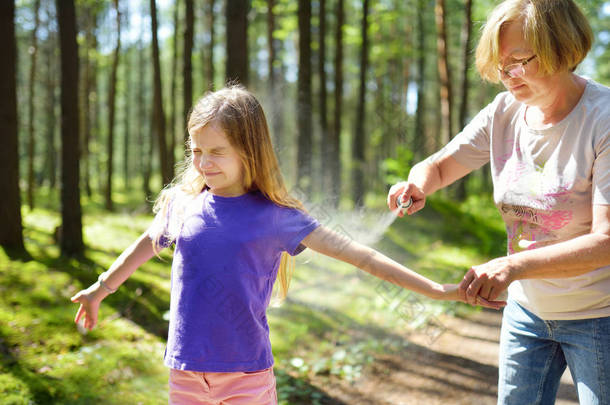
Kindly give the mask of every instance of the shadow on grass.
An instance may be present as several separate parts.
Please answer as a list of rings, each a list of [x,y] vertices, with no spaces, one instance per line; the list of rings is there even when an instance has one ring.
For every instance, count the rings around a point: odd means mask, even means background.
[[[1,366],[0,371],[4,374],[8,373],[12,376],[13,386],[3,387],[1,393],[12,400],[12,403],[27,403],[24,395],[32,394],[29,399],[33,399],[36,404],[49,404],[54,403],[53,395],[50,392],[52,387],[57,387],[58,379],[48,376],[36,374],[33,370],[23,366],[20,362],[16,354],[19,350],[18,345],[11,345],[8,338],[2,333],[0,333],[0,346]],[[29,393],[24,393],[22,384],[26,386]],[[13,393],[15,398],[11,398],[11,391],[20,391]]]
[[[296,378],[290,375],[282,368],[274,367],[274,373],[276,378],[278,397],[279,401],[286,401],[292,405],[310,405],[314,404],[325,405],[346,405],[348,404],[332,397],[324,390],[315,386],[301,378]]]
[[[9,247],[4,246],[2,248],[4,252],[10,260],[14,261],[27,262],[33,260],[33,258],[30,254],[25,248],[21,248]]]

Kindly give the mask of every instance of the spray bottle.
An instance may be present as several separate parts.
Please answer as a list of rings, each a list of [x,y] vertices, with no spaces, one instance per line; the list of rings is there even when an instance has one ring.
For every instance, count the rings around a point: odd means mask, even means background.
[[[405,193],[407,192],[403,192],[396,200],[396,207],[400,209],[403,213],[406,213],[406,211],[412,204],[413,203],[412,198],[410,198],[406,201],[404,201]]]

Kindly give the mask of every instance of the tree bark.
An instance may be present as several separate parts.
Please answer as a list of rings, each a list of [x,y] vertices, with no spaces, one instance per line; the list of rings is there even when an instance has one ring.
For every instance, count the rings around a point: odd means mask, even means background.
[[[363,206],[366,188],[364,182],[365,154],[365,120],[366,74],[368,67],[368,28],[369,0],[364,0],[363,5],[363,11],[361,27],[362,45],[360,59],[360,72],[359,81],[360,87],[355,122],[355,132],[353,141],[352,156],[352,199],[356,205]]]
[[[418,36],[417,67],[418,65],[417,92],[417,102],[415,118],[415,132],[413,138],[413,145],[414,161],[420,161],[426,154],[426,139],[425,116],[426,112],[425,93],[425,81],[426,54],[425,43],[425,26],[424,17],[426,10],[426,6],[427,0],[418,0],[417,22]]]
[[[151,23],[152,33],[153,73],[153,85],[154,89],[153,104],[153,120],[152,122],[153,132],[158,141],[162,181],[164,186],[171,182],[173,175],[173,171],[168,156],[168,150],[165,137],[166,129],[166,125],[163,107],[159,49],[158,42],[158,30],[156,6],[156,0],[150,0]]]
[[[238,82],[246,86],[248,85],[248,47],[247,28],[248,26],[247,17],[250,7],[250,0],[227,0],[226,5],[226,27],[231,27],[225,31],[227,40],[226,45],[227,56],[226,63],[226,72],[225,77],[227,82]]]
[[[132,70],[131,57],[131,49],[127,49],[124,55],[124,63],[123,61],[124,71],[125,90],[124,99],[124,126],[123,149],[123,165],[124,189],[128,192],[131,188],[131,178],[132,168],[130,156],[131,152],[131,132],[130,128],[131,124],[131,106],[132,104],[130,99],[131,95],[132,80],[131,75]]]
[[[117,76],[121,43],[121,30],[120,13],[118,0],[114,0],[114,4],[116,12],[116,16],[117,40],[112,63],[111,74],[109,82],[109,89],[108,102],[109,106],[108,125],[107,154],[106,180],[105,197],[105,206],[107,210],[113,211],[112,188],[112,181],[114,170],[114,130],[116,106],[116,92]]]
[[[193,0],[185,0],[185,24],[184,41],[183,64],[183,119],[180,121],[183,122],[182,129],[184,132],[184,144],[188,141],[189,137],[188,131],[186,130],[188,122],[188,117],[193,101],[192,65],[193,40],[194,34],[194,7]]]
[[[91,94],[95,92],[95,64],[90,55],[90,50],[96,47],[97,43],[94,32],[97,16],[94,7],[89,6],[84,8],[86,15],[85,19],[86,23],[85,32],[85,45],[83,61],[84,70],[82,98],[82,135],[83,143],[81,148],[81,166],[83,174],[83,182],[86,194],[90,197],[92,194],[90,179],[90,146],[92,125],[91,124],[94,111],[91,104]]]
[[[274,10],[276,4],[276,0],[267,0],[267,45],[269,54],[268,63],[269,80],[268,84],[269,100],[275,100],[282,97],[281,84],[282,79],[281,68],[282,61],[278,57],[280,45],[280,40],[275,38],[276,16]],[[269,106],[268,116],[270,120],[271,129],[274,148],[281,164],[283,157],[284,142],[283,131],[284,121],[283,106],[281,103],[270,103]]]
[[[124,125],[123,148],[123,165],[124,187],[126,191],[130,191],[131,174],[132,168],[130,156],[131,134],[130,125],[131,127],[131,108],[132,104],[130,99],[131,95],[132,81],[132,65],[131,61],[132,57],[133,46],[125,48],[123,67],[125,88],[124,97]],[[127,2],[124,7],[124,17],[125,26],[124,28],[126,32],[130,32],[129,20],[129,5]]]
[[[465,11],[464,22],[462,28],[462,40],[463,58],[461,90],[461,99],[459,115],[459,125],[462,129],[467,123],[468,92],[469,88],[468,71],[470,63],[470,49],[472,26],[472,17],[471,12],[472,0],[465,0]],[[456,200],[463,201],[466,197],[466,178],[462,178],[457,182],[456,193]]]
[[[438,68],[439,73],[440,85],[441,119],[441,144],[444,145],[449,142],[449,140],[453,134],[452,121],[452,89],[448,61],[448,48],[446,26],[446,13],[445,0],[436,0],[435,12],[437,32]]]
[[[276,49],[274,37],[275,25],[275,17],[273,9],[275,5],[275,0],[267,0],[267,43],[269,56],[268,59],[269,88],[272,97],[275,90],[275,83],[276,79],[275,70],[274,64],[276,60]]]
[[[47,3],[46,11],[47,21],[44,28],[49,32],[45,49],[46,74],[45,81],[46,94],[45,107],[45,133],[46,135],[45,160],[44,166],[46,175],[48,176],[48,185],[53,190],[56,186],[57,164],[56,133],[56,113],[55,109],[56,103],[56,97],[55,93],[56,87],[56,65],[55,50],[57,46],[56,39],[56,34],[50,30],[51,20],[56,18],[51,12],[50,3]]]
[[[0,192],[3,198],[0,204],[0,245],[7,249],[17,252],[25,252],[22,230],[21,208],[19,184],[18,131],[16,82],[17,84],[16,70],[17,60],[15,26],[14,20],[15,14],[15,5],[12,0],[0,2],[0,48],[5,59],[0,65],[0,115],[0,142],[0,169],[3,173],[0,177]]]
[[[138,144],[142,146],[142,154],[137,154],[138,160],[138,168],[142,178],[142,190],[144,195],[146,201],[151,197],[150,180],[152,168],[153,152],[153,144],[155,140],[152,135],[152,131],[145,131],[144,126],[147,124],[137,125],[137,134]],[[138,41],[138,68],[137,105],[137,115],[140,117],[145,117],[149,115],[146,106],[145,87],[146,89],[145,81],[146,77],[145,64],[146,59],[144,46],[142,42],[142,33],[140,33],[140,37]],[[148,127],[150,130],[150,121]],[[148,134],[146,137],[144,133]]]
[[[214,23],[215,25],[215,14],[214,10],[215,6],[215,0],[208,0],[208,24],[209,28],[210,42],[208,46],[208,53],[206,74],[207,88],[210,91],[214,89],[214,78],[215,74],[214,61],[215,30]]]
[[[176,133],[176,122],[182,122],[182,119],[177,120],[177,85],[178,58],[179,18],[180,1],[176,0],[174,4],[174,12],[173,17],[174,29],[173,46],[171,72],[170,99],[171,100],[168,120],[169,124],[169,155],[168,157],[172,166],[175,161],[175,154],[177,134]]]
[[[31,59],[29,79],[28,112],[28,170],[27,185],[28,183],[27,194],[28,204],[31,210],[34,209],[35,169],[34,170],[35,148],[36,143],[34,118],[35,116],[35,102],[36,76],[38,49],[38,30],[40,23],[40,18],[39,14],[40,8],[40,0],[36,0],[34,4],[34,27],[32,33],[31,52]]]
[[[61,66],[61,132],[62,146],[61,159],[62,163],[61,172],[61,201],[62,223],[59,234],[61,254],[65,256],[82,256],[84,252],[84,245],[82,237],[82,224],[79,185],[79,140],[78,131],[79,127],[78,100],[78,47],[76,39],[77,32],[74,0],[56,0],[60,42]]]
[[[311,76],[311,2],[308,0],[299,0],[298,11],[299,43],[298,99],[297,106],[298,132],[298,142],[297,171],[298,183],[309,196],[312,189],[312,101]]]
[[[344,0],[337,0],[336,10],[335,53],[335,59],[334,64],[335,76],[334,103],[335,101],[333,131],[330,140],[330,144],[331,156],[330,160],[331,166],[330,174],[331,178],[331,187],[330,194],[332,199],[332,203],[338,206],[341,193],[341,155],[340,151],[341,137],[341,125],[343,93],[343,37],[344,13]]]
[[[330,188],[328,175],[330,168],[331,150],[329,140],[329,130],[327,106],[327,87],[326,83],[327,79],[325,66],[326,60],[326,0],[320,0],[319,5],[319,33],[318,44],[319,42],[318,59],[319,93],[319,114],[321,137],[321,176],[319,177],[321,184],[321,192],[326,193]]]

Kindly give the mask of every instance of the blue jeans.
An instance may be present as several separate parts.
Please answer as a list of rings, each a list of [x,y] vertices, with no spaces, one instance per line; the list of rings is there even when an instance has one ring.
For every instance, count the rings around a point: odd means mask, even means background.
[[[498,405],[550,405],[554,404],[561,377],[567,365],[577,388],[580,405],[610,405],[610,317],[579,320],[560,320],[544,321],[515,302],[510,299],[504,310],[501,335],[499,368]]]

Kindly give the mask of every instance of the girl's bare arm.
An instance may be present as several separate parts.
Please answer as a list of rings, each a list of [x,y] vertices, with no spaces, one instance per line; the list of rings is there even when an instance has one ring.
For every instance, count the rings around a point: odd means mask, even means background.
[[[307,247],[318,252],[353,265],[379,278],[402,287],[435,299],[454,300],[459,299],[455,285],[441,285],[403,266],[377,251],[359,243],[346,236],[337,233],[321,225],[306,237],[302,242]],[[503,306],[504,302],[490,303],[482,303],[495,309]]]

